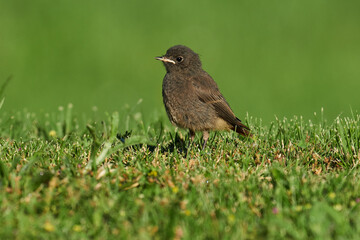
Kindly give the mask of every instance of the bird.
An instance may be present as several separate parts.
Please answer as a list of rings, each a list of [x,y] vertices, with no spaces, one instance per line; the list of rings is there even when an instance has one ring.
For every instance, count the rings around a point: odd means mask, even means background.
[[[166,72],[162,85],[162,93],[164,106],[169,119],[172,124],[183,129],[189,129],[190,138],[192,144],[196,132],[203,132],[203,144],[202,148],[204,149],[209,138],[209,131],[213,131],[232,130],[244,136],[253,136],[250,132],[250,128],[242,123],[240,119],[236,117],[233,111],[224,97],[221,93],[216,83],[210,75],[202,68],[202,64],[198,54],[185,45],[177,45],[168,49],[165,55],[154,58],[163,62]]]

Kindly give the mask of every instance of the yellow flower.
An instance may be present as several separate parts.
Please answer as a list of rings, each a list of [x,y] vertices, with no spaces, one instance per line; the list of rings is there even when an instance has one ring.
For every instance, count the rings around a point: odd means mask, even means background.
[[[149,173],[148,172],[148,176],[158,177],[156,176],[158,175],[157,171],[153,170]]]
[[[57,137],[55,136],[57,135],[55,130],[51,130],[49,133],[49,136],[53,137]]]
[[[305,209],[311,209],[312,205],[309,203],[308,202],[305,206],[304,205]]]
[[[334,199],[336,196],[337,195],[333,192],[330,192],[332,193],[328,193],[330,194],[328,195],[330,199]]]
[[[126,212],[124,210],[120,210],[120,215],[121,217],[125,217],[126,216]]]
[[[74,225],[72,229],[73,229],[73,231],[77,232],[81,232],[82,230],[82,226],[80,225],[76,225],[78,224]]]
[[[231,214],[231,215],[228,216],[228,221],[231,225],[232,224],[235,222],[235,216]]]
[[[56,229],[55,228],[53,224],[49,222],[45,222],[43,226],[44,229],[48,232],[52,232]]]
[[[172,188],[173,193],[177,193],[179,190],[179,188],[175,186],[175,187]]]
[[[341,211],[343,208],[341,204],[337,204],[333,206],[336,211]]]
[[[298,212],[302,211],[303,207],[299,205],[298,205],[295,207],[295,211]]]

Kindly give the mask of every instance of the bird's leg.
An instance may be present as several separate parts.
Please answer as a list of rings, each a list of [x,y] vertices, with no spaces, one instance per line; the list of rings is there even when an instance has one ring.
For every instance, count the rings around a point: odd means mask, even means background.
[[[190,147],[193,143],[195,136],[195,132],[193,130],[189,129],[190,141],[189,145],[188,146],[189,149]]]
[[[203,144],[202,149],[204,149],[209,138],[209,132],[207,131],[203,131]]]
[[[190,135],[190,141],[193,142],[195,137],[195,132],[194,131],[190,129],[189,131]]]

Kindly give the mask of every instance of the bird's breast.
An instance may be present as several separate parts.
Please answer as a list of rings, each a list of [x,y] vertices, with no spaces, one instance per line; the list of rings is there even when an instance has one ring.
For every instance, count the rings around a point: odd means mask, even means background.
[[[167,74],[163,81],[163,85],[162,92],[164,105],[168,116],[171,122],[175,125],[181,127],[186,128],[188,121],[189,110],[189,106],[194,100],[193,94],[191,93],[191,89],[187,84],[188,81],[182,76],[172,76],[171,74]]]

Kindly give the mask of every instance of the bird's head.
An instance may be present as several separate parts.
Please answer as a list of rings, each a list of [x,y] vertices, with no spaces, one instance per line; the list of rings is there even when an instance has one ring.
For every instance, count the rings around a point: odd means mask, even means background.
[[[168,49],[165,55],[160,57],[158,57],[154,58],[163,62],[166,68],[167,72],[182,71],[186,69],[194,70],[200,68],[201,68],[201,62],[199,56],[189,48],[185,46],[181,45],[177,45]]]

